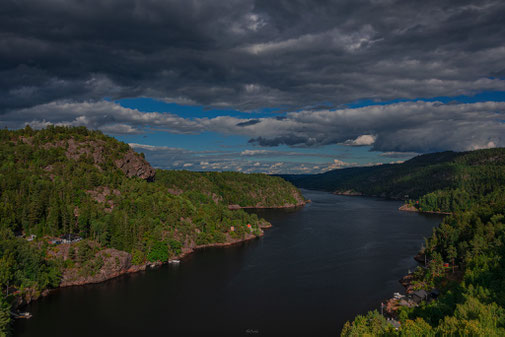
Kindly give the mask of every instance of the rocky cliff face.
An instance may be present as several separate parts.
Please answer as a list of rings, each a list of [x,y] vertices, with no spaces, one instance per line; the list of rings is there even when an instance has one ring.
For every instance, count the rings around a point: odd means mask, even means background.
[[[123,157],[115,161],[116,166],[124,172],[126,176],[130,178],[135,176],[144,179],[148,181],[153,181],[155,176],[155,171],[152,167],[146,160],[130,149]]]
[[[65,149],[65,154],[68,159],[75,160],[79,160],[84,155],[92,158],[94,164],[98,167],[105,162],[105,158],[111,155],[111,151],[106,142],[100,139],[94,140],[88,140],[78,141],[73,138],[69,138],[69,139],[57,141],[58,142],[47,143],[42,146],[45,149],[60,147]],[[115,160],[114,164],[125,173],[124,174],[130,178],[135,176],[149,181],[153,181],[155,176],[155,169],[142,157],[130,148],[120,159]],[[32,145],[33,141],[33,137],[24,137],[19,139],[26,144]]]

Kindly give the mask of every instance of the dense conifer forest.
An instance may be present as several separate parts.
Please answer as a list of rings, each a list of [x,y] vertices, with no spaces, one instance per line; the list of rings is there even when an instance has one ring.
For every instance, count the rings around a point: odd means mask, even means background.
[[[437,200],[441,203],[443,198],[442,193],[452,200],[457,200],[463,204],[470,202],[476,196],[493,192],[496,185],[505,186],[505,149],[501,148],[464,152],[444,152],[421,155],[413,158],[401,164],[387,164],[369,167],[346,168],[313,175],[281,175],[286,179],[301,187],[340,193],[345,192],[352,192],[370,196],[378,196],[396,199],[417,199],[430,193],[437,192]],[[430,203],[427,197],[425,207],[433,208],[437,206]],[[439,205],[446,210],[454,206],[448,205]]]
[[[140,154],[135,153],[129,146],[97,131],[92,131],[82,127],[74,128],[52,126],[36,131],[28,127],[16,131],[0,130],[0,337],[9,333],[10,312],[20,303],[36,298],[46,290],[67,283],[94,280],[100,275],[151,263],[164,262],[200,246],[235,242],[261,235],[261,227],[268,225],[266,221],[242,210],[230,210],[229,205],[266,207],[293,206],[303,202],[303,198],[296,188],[282,179],[261,174],[248,175],[228,172],[198,173],[194,172],[154,170]]]
[[[333,171],[320,175],[287,177],[299,186],[325,189],[332,191],[351,191],[363,194],[406,199],[412,210],[450,213],[426,240],[424,248],[420,253],[426,256],[427,266],[419,266],[412,275],[413,290],[439,290],[442,295],[430,302],[423,301],[419,306],[413,307],[402,306],[395,314],[401,326],[397,329],[384,317],[376,311],[357,316],[353,322],[347,322],[342,331],[342,336],[505,336],[505,149],[498,148],[459,153],[451,152],[422,155],[401,164]]]

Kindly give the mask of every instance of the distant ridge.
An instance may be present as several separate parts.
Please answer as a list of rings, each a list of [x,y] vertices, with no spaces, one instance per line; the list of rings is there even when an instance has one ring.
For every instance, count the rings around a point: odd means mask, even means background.
[[[370,196],[377,196],[403,200],[417,198],[433,191],[460,188],[478,190],[477,181],[481,184],[488,178],[485,185],[494,184],[505,184],[503,174],[505,167],[505,148],[496,148],[462,152],[454,152],[450,151],[420,155],[400,164],[387,164],[369,167],[360,167],[339,169],[320,174],[308,175],[279,175],[283,178],[293,183],[298,187],[328,191],[340,193],[347,192],[352,192]]]

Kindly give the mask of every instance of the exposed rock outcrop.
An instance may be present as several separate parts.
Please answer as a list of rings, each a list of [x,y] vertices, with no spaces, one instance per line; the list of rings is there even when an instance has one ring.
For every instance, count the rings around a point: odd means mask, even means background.
[[[105,162],[106,157],[110,155],[110,149],[105,141],[101,140],[77,140],[72,138],[44,144],[42,147],[45,149],[55,148],[59,147],[65,149],[65,156],[69,159],[74,160],[78,160],[83,156],[91,157],[94,164],[99,170],[103,169],[99,166]],[[135,176],[149,181],[153,181],[155,176],[155,170],[145,159],[130,148],[120,159],[115,160],[114,164],[120,169],[130,178]],[[32,145],[33,141],[32,137],[22,137],[20,140],[26,144]],[[51,165],[43,169],[49,173],[54,169]]]
[[[417,208],[414,206],[407,204],[405,204],[398,209],[401,211],[415,212],[424,213],[435,214],[448,215],[453,214],[448,212],[434,211],[422,211]]]
[[[135,176],[144,179],[148,181],[153,181],[155,176],[155,171],[152,167],[146,160],[130,149],[123,157],[115,161],[115,165],[124,172],[126,176],[130,178]]]
[[[102,187],[98,187],[93,190],[88,190],[85,192],[93,198],[93,199],[99,203],[101,203],[105,206],[104,210],[109,213],[112,211],[115,206],[115,205],[112,199],[108,198],[108,196],[112,195],[116,195],[116,196],[121,194],[119,190],[115,189],[111,190],[109,187],[105,186],[100,186]]]
[[[419,210],[414,206],[407,204],[402,205],[399,209],[401,211],[415,212],[419,212]]]

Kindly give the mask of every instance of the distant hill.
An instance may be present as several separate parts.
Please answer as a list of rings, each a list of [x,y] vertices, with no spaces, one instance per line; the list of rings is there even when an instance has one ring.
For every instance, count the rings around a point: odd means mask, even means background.
[[[401,164],[387,164],[376,166],[339,169],[320,174],[310,175],[280,175],[285,179],[302,188],[315,189],[347,194],[361,194],[371,196],[378,196],[396,199],[416,199],[426,194],[440,190],[461,189],[476,194],[485,194],[498,185],[505,185],[505,148],[499,148],[462,152],[444,152],[421,155],[413,158]]]
[[[197,172],[187,171],[157,170],[156,182],[168,187],[170,192],[178,195],[185,192],[196,191],[212,197],[215,200],[230,206],[230,208],[236,208],[240,207],[249,208],[272,208],[302,206],[305,202],[303,196],[297,188],[285,180],[279,177],[269,176],[265,174],[247,174],[236,172]]]

